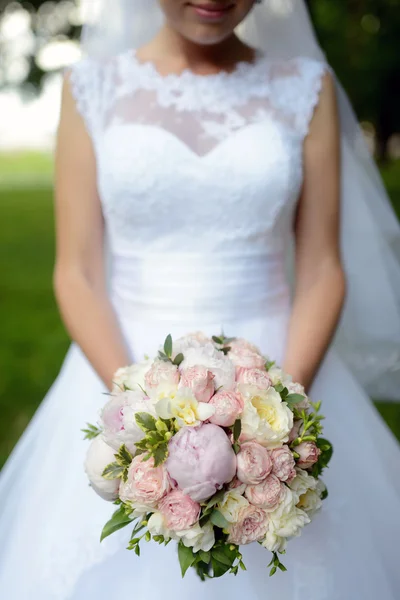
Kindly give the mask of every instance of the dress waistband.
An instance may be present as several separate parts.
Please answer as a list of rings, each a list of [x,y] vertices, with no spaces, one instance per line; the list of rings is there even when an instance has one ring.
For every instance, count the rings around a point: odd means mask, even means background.
[[[255,318],[268,314],[286,311],[289,301],[289,287],[286,279],[284,259],[282,255],[263,254],[247,256],[184,254],[147,254],[140,256],[122,256],[114,257],[111,280],[111,296],[118,314],[123,317],[147,318],[183,322],[215,323],[244,318]]]

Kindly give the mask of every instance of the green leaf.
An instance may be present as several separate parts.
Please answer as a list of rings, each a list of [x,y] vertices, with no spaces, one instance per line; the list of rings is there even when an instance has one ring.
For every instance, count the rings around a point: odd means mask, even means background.
[[[116,511],[114,513],[111,519],[107,522],[102,531],[100,541],[102,541],[107,537],[113,533],[132,523],[132,519],[127,516],[124,505],[120,505],[122,506]]]
[[[224,344],[224,339],[222,337],[216,336],[212,336],[212,339],[215,343],[220,345]]]
[[[106,466],[104,470],[103,469],[102,477],[106,479],[107,480],[112,480],[116,479],[121,478],[125,469],[125,467],[121,466],[118,462],[113,462]]]
[[[94,439],[103,432],[102,431],[102,430],[96,426],[93,425],[89,423],[87,423],[87,428],[85,429],[80,430],[85,434],[84,439],[90,440]]]
[[[153,452],[154,462],[154,466],[156,467],[164,463],[167,458],[168,454],[168,446],[167,444],[163,444],[156,448]]]
[[[229,526],[229,523],[219,510],[214,510],[211,514],[210,521],[216,526],[222,529],[223,529]]]
[[[184,577],[189,567],[193,565],[196,559],[196,557],[192,549],[185,546],[183,542],[179,542],[178,547],[178,556],[181,568],[182,577]]]
[[[265,363],[265,367],[268,372],[271,368],[275,366],[276,362],[274,361],[268,361]]]
[[[164,353],[160,351],[159,351],[158,355],[159,359],[165,362],[170,362],[170,358]]]
[[[134,549],[135,554],[138,556],[140,556],[140,548],[139,544],[137,544]]]
[[[321,500],[325,500],[328,496],[329,495],[328,490],[329,489],[325,488],[321,495]]]
[[[173,364],[179,367],[181,363],[182,363],[184,359],[184,355],[181,353],[179,353],[175,358],[173,362]]]
[[[200,558],[203,562],[207,564],[210,563],[211,558],[211,554],[210,552],[200,551],[199,554]]]
[[[281,393],[283,391],[284,387],[282,383],[279,383],[275,385],[274,388],[278,393]]]
[[[229,354],[228,353],[231,351],[231,347],[227,346],[227,347],[222,348],[222,352],[223,352],[225,356]]]
[[[277,569],[275,566],[273,566],[270,571],[269,576],[271,577],[276,573]]]
[[[234,424],[233,428],[233,432],[234,442],[236,442],[238,441],[241,434],[242,425],[241,423],[241,419],[237,419]]]
[[[119,452],[115,455],[117,463],[122,466],[125,467],[129,467],[133,459],[133,457],[124,444],[119,448]]]
[[[293,406],[302,402],[305,398],[303,395],[299,394],[290,394],[285,397],[285,401],[289,406]]]
[[[222,489],[215,494],[211,498],[207,504],[205,508],[205,510],[207,510],[211,508],[220,502],[223,498],[225,494],[225,490]]]
[[[223,576],[230,568],[231,567],[227,565],[223,563],[222,563],[212,556],[211,561],[212,566],[213,570],[213,576],[216,578]]]
[[[148,413],[144,412],[140,412],[135,414],[135,420],[138,426],[146,433],[149,431],[157,431],[156,420],[153,416]]]
[[[230,567],[232,566],[234,561],[236,557],[236,554],[232,559],[224,553],[221,549],[217,548],[214,548],[211,553],[213,558],[221,563]]]
[[[239,443],[234,443],[232,447],[236,455],[237,454],[240,452],[240,448],[241,448]]]
[[[164,345],[164,349],[165,355],[169,358],[171,358],[172,352],[173,347],[172,336],[169,334],[166,339]]]

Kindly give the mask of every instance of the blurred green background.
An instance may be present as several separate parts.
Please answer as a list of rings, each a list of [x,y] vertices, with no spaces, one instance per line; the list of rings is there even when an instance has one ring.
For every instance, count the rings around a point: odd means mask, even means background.
[[[68,339],[57,312],[52,289],[52,272],[54,257],[54,243],[52,197],[52,160],[50,152],[28,150],[0,151],[0,260],[2,265],[0,283],[0,310],[2,326],[0,353],[0,466],[2,465],[57,375],[68,346]],[[309,3],[320,40],[332,64],[345,86],[368,133],[395,209],[400,217],[399,84],[399,61],[398,42],[400,30],[400,0],[311,0]],[[0,61],[0,89],[15,86],[32,94],[40,94],[47,71],[37,57],[44,46],[55,42],[62,45],[79,34],[80,26],[76,14],[70,20],[67,8],[74,2],[45,2],[41,1],[16,3],[0,0],[0,28],[3,17],[22,6],[30,13],[34,44],[25,52],[26,69],[17,83],[13,80],[10,58],[10,42],[0,37],[0,55],[10,60],[7,69],[5,60]],[[377,407],[400,440],[400,404],[380,402]],[[62,6],[63,18],[56,23],[54,15],[60,16]],[[0,112],[0,120],[8,117]]]

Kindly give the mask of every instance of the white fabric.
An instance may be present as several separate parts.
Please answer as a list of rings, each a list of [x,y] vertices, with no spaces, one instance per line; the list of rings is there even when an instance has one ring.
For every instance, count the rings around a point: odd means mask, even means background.
[[[138,360],[146,353],[152,355],[169,332],[175,337],[196,329],[219,334],[222,325],[226,333],[246,337],[279,362],[283,355],[290,309],[290,292],[285,266],[291,240],[293,213],[302,183],[302,148],[325,65],[305,58],[272,62],[261,55],[253,65],[242,66],[234,74],[206,77],[187,74],[181,77],[181,96],[188,98],[190,90],[206,89],[209,106],[193,92],[190,109],[179,110],[179,99],[171,98],[171,80],[164,81],[148,65],[140,66],[134,53],[122,54],[104,62],[86,61],[74,67],[71,79],[79,108],[93,139],[98,165],[98,182],[110,244],[111,264],[110,293],[133,359]],[[124,549],[130,532],[123,530],[99,544],[100,530],[114,508],[91,491],[82,468],[86,447],[79,429],[88,421],[93,423],[104,400],[102,384],[78,348],[73,346],[56,382],[3,471],[0,481],[0,597],[10,600],[79,600],[133,597],[137,600],[218,600],[225,596],[233,600],[259,600],[269,597],[284,600],[377,600],[397,600],[400,579],[397,561],[400,532],[400,448],[361,389],[333,350],[329,353],[312,389],[312,398],[324,400],[327,435],[335,445],[335,456],[325,479],[331,493],[319,518],[289,548],[285,561],[290,571],[270,579],[266,566],[270,554],[256,544],[243,549],[248,572],[203,584],[191,573],[182,581],[174,544],[162,549],[155,544],[144,547],[141,559]],[[230,98],[223,112],[215,110],[214,98]],[[239,126],[230,127],[232,115],[242,117]],[[205,117],[222,128],[204,128]]]
[[[338,93],[341,121],[343,154],[342,167],[342,252],[348,280],[348,294],[341,324],[336,339],[336,348],[368,393],[379,399],[400,400],[400,227],[374,163],[365,144],[361,130],[344,91],[338,82]],[[164,21],[158,0],[113,0],[112,11],[108,0],[80,0],[87,23],[83,33],[83,48],[87,56],[107,58],[127,49],[140,47],[155,35]],[[264,0],[255,6],[237,30],[244,41],[261,50],[271,59],[291,59],[301,56],[324,61],[324,55],[317,42],[304,0]],[[177,79],[173,77],[163,84],[163,98],[167,99],[176,92]],[[207,97],[208,82],[197,89]],[[213,118],[214,136],[218,133],[218,124]],[[225,97],[218,97],[219,106],[224,107]],[[154,70],[148,66],[147,71],[153,80]],[[301,96],[296,98],[296,102],[302,102]],[[191,137],[192,133],[189,129],[186,134]]]

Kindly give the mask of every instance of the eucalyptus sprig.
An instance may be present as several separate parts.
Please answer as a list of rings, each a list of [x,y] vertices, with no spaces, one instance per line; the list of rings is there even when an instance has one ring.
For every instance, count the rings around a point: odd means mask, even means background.
[[[144,438],[135,444],[137,449],[135,456],[144,455],[143,460],[149,460],[152,456],[154,459],[154,466],[156,467],[164,463],[168,456],[168,444],[170,440],[176,432],[174,421],[171,419],[157,419],[148,413],[140,412],[135,415],[136,423],[145,434]]]
[[[279,383],[274,386],[274,389],[280,394],[282,401],[286,402],[291,409],[292,409],[298,404],[305,400],[305,396],[295,393],[290,393],[288,389],[281,383]]]
[[[212,336],[212,338],[213,342],[217,345],[218,349],[226,355],[230,352],[231,349],[230,344],[237,339],[234,337],[226,337],[222,332],[221,335],[217,336]]]
[[[158,353],[158,358],[165,362],[170,362],[174,365],[179,367],[181,363],[182,363],[184,359],[184,355],[181,353],[177,354],[173,359],[173,344],[172,337],[169,333],[164,343],[163,351],[160,350]]]

